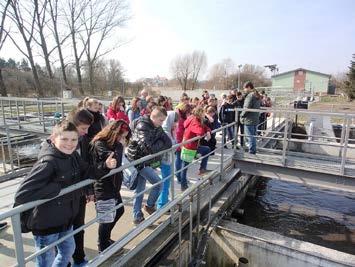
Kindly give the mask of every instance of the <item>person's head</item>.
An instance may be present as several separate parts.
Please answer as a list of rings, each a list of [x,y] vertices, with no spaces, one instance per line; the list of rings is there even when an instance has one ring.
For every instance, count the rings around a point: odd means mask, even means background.
[[[78,131],[75,125],[67,120],[63,120],[53,127],[52,133],[50,137],[51,143],[61,152],[68,155],[72,154],[76,149],[78,144],[78,140],[79,136]]]
[[[196,97],[192,99],[192,103],[194,106],[198,106],[200,101],[198,97]]]
[[[111,108],[115,111],[125,111],[125,101],[123,97],[121,96],[118,96],[114,97],[112,102],[111,104]]]
[[[202,98],[203,96],[203,99],[208,99],[210,97],[208,92],[209,91],[205,90],[203,92]]]
[[[204,119],[205,113],[204,108],[200,106],[198,106],[194,108],[192,112],[192,115],[199,119],[202,123],[203,117]]]
[[[234,99],[234,95],[228,95],[227,100],[227,102],[231,104],[232,102],[233,104]]]
[[[221,97],[222,100],[226,100],[227,96],[224,92],[223,94],[222,92]]]
[[[165,103],[166,105],[167,100],[165,96],[160,95],[158,98],[157,102],[158,106],[164,107]]]
[[[94,142],[99,140],[104,141],[108,144],[110,148],[113,148],[116,143],[121,142],[122,144],[122,142],[127,144],[131,136],[131,131],[129,125],[123,120],[118,120],[116,121],[112,121],[106,126],[95,136],[91,142],[94,143]]]
[[[212,117],[216,114],[216,109],[212,106],[207,106],[205,109],[206,114]]]
[[[93,98],[85,98],[83,101],[83,107],[88,109],[89,110],[93,112],[98,112],[100,110],[99,101],[97,99]]]
[[[150,115],[152,111],[157,105],[155,102],[149,102],[146,107],[145,110],[145,114],[146,114]]]
[[[190,99],[187,95],[186,93],[184,96],[183,94],[180,98],[180,102],[185,104],[189,104],[190,100]]]
[[[134,97],[132,100],[131,105],[131,109],[134,111],[138,111],[139,109],[140,103],[140,99],[138,97]]]
[[[144,98],[146,98],[148,95],[148,91],[145,89],[142,90],[140,95]]]
[[[244,91],[248,93],[254,90],[254,86],[252,82],[248,81],[244,84]]]
[[[209,98],[208,101],[208,106],[217,106],[218,104],[218,100],[214,98]]]
[[[230,95],[236,95],[236,91],[234,90],[230,90]]]
[[[243,96],[241,92],[238,91],[236,94],[237,100],[242,100]]]
[[[147,103],[152,102],[154,102],[154,100],[153,96],[147,95],[146,98],[145,97]]]
[[[75,110],[70,113],[68,117],[68,120],[74,124],[77,128],[79,135],[79,136],[83,136],[88,133],[88,130],[90,126],[94,121],[94,117],[87,109],[83,108],[80,109],[76,110]]]
[[[167,116],[167,112],[165,108],[164,107],[156,106],[152,111],[150,115],[150,118],[153,123],[155,127],[161,127],[163,123]]]

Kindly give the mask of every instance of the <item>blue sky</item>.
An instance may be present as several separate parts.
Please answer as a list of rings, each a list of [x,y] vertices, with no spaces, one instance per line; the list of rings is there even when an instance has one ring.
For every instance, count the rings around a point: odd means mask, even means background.
[[[182,1],[176,0],[137,0],[131,2],[131,10],[133,17],[125,31],[131,39],[130,43],[121,48],[115,53],[125,68],[127,78],[134,79],[141,77],[149,77],[157,75],[170,76],[169,68],[171,60],[177,55],[201,49],[207,53],[209,67],[226,58],[230,58],[237,64],[256,64],[260,65],[277,64],[281,72],[301,67],[308,68],[316,71],[334,74],[347,70],[350,62],[352,53],[355,53],[355,1],[349,0],[329,1],[303,1],[259,0],[247,1],[227,0],[223,1],[201,0]]]

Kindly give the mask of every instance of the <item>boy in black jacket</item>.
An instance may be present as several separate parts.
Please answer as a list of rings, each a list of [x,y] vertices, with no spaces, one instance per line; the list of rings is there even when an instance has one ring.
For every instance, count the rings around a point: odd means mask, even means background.
[[[240,144],[242,148],[244,145],[244,126],[241,122],[240,117],[241,111],[237,111],[237,123],[235,131],[237,136],[240,129],[240,135],[241,133],[240,140]],[[236,95],[236,100],[234,103],[234,107],[237,108],[243,108],[244,104],[244,98],[241,92],[237,92]]]
[[[78,142],[78,132],[75,125],[65,120],[54,127],[50,139],[42,146],[38,160],[20,186],[15,196],[15,206],[29,202],[42,199],[49,199],[58,195],[62,189],[72,185],[86,178],[98,178],[106,174],[109,170],[116,167],[116,161],[113,157],[113,152],[106,160],[100,170],[90,166],[82,160],[76,150]],[[35,246],[37,251],[47,246],[73,231],[73,221],[78,212],[81,193],[75,191],[49,201],[26,212],[26,216],[21,216],[21,222],[23,231],[30,231],[34,234]],[[43,253],[36,257],[36,266],[67,266],[75,249],[75,244],[73,235],[56,246],[56,250],[53,248]]]
[[[226,102],[222,104],[220,109],[219,116],[220,121],[222,124],[222,126],[235,122],[235,106],[233,102],[234,96],[230,94],[227,98]],[[223,142],[225,143],[227,134],[228,134],[228,141],[232,141],[232,145],[234,145],[234,126],[231,126],[226,129],[224,129],[224,138]],[[227,148],[227,145],[225,145],[225,148]]]

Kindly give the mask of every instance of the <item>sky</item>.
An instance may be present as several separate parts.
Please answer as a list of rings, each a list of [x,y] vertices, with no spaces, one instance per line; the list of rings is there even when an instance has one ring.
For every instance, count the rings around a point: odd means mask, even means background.
[[[191,0],[187,1],[179,0],[127,0],[130,6],[130,13],[132,17],[122,29],[113,37],[122,39],[127,42],[106,57],[118,59],[123,64],[125,79],[132,81],[144,77],[154,77],[158,75],[171,78],[170,66],[171,62],[176,56],[190,53],[195,50],[204,51],[207,56],[208,66],[205,76],[213,65],[227,58],[232,59],[236,65],[244,64],[266,65],[277,64],[280,73],[301,67],[324,73],[331,74],[347,71],[352,55],[355,51],[355,0],[314,0],[310,1],[260,0]],[[7,49],[0,56],[21,58],[15,47],[7,45]]]

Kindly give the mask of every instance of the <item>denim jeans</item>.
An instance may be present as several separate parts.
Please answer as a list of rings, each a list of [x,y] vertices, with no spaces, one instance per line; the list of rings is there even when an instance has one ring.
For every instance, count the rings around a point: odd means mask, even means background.
[[[169,193],[170,181],[171,177],[163,182],[162,189],[162,190],[159,196],[158,201],[157,208],[161,208],[166,204],[168,203],[169,199]],[[162,179],[166,178],[167,177],[171,174],[171,169],[170,164],[162,163],[160,167],[161,169],[161,173]]]
[[[238,137],[239,128],[240,130],[240,145],[243,146],[244,146],[244,125],[240,123],[237,123],[236,128],[236,134]]]
[[[137,187],[136,186],[135,193],[137,194],[145,190],[146,182],[147,181],[153,184],[157,183],[162,180],[160,178],[154,170],[154,169],[150,167],[146,167],[139,171]],[[140,195],[133,200],[133,213],[134,219],[139,219],[143,217],[143,214],[141,210],[143,198],[143,195]],[[162,185],[161,184],[157,186],[150,190],[149,195],[147,201],[147,206],[152,207],[154,207],[159,196],[161,189]]]
[[[247,137],[249,149],[249,153],[254,154],[256,154],[256,134],[257,126],[255,125],[244,125],[245,129],[246,139]]]
[[[178,172],[180,169],[181,171],[182,165],[181,154],[181,150],[177,151],[176,150],[175,165],[175,170],[177,179],[180,184],[181,180],[182,172]]]
[[[36,267],[49,267],[53,266],[58,267],[66,267],[70,261],[73,254],[75,250],[75,243],[74,238],[75,237],[71,236],[56,246],[56,250],[54,247],[42,254],[36,257]],[[61,238],[66,235],[73,232],[73,227],[70,227],[70,229],[66,231],[58,233],[47,235],[34,235],[35,245],[36,251],[37,251],[47,246]]]
[[[210,148],[207,146],[199,146],[196,153],[201,155],[201,157],[209,153],[210,153]],[[181,186],[183,187],[187,187],[187,169],[184,169],[181,174]],[[208,158],[210,157],[206,157],[202,159],[200,165],[200,170],[206,170],[207,168]],[[183,161],[183,167],[185,167],[189,165],[190,163]]]
[[[230,127],[224,129],[224,143],[226,143],[226,140],[228,136],[228,141],[229,141],[233,140],[233,144],[234,142],[234,126],[230,126]],[[228,124],[223,124],[226,125]]]

